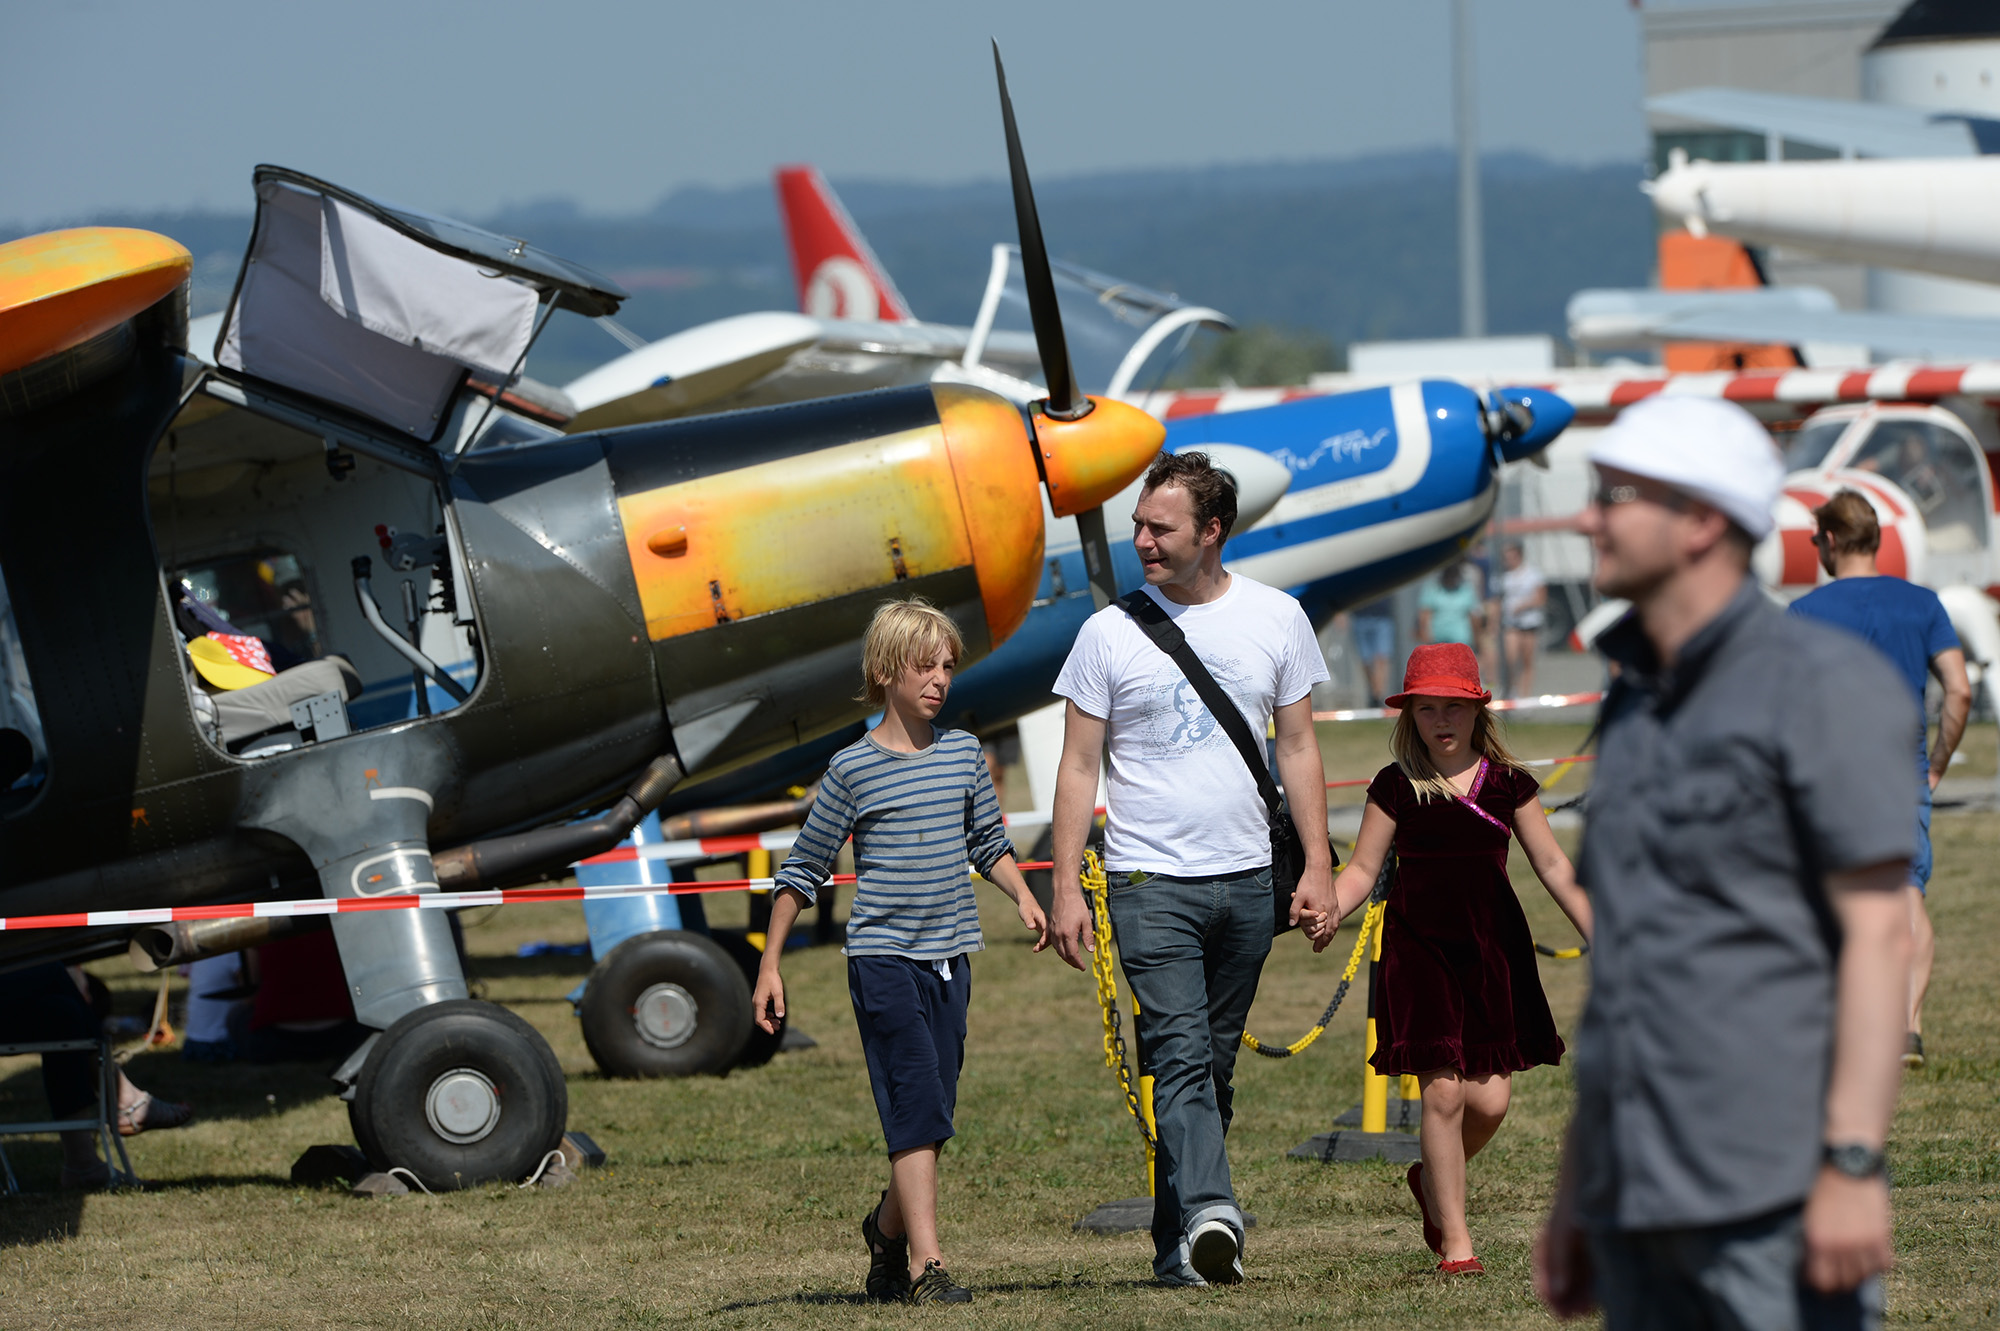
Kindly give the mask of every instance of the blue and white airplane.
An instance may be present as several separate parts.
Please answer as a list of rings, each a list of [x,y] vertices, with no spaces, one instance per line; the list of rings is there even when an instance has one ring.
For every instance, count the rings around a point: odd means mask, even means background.
[[[1337,610],[1374,599],[1452,560],[1486,523],[1497,499],[1497,463],[1527,459],[1554,441],[1575,414],[1567,402],[1541,389],[1503,389],[1486,401],[1461,383],[1430,380],[1332,395],[1302,397],[1257,409],[1168,419],[1166,450],[1251,451],[1281,463],[1291,475],[1290,485],[1267,513],[1238,526],[1225,547],[1225,567],[1297,595],[1317,624]],[[944,723],[984,731],[1049,702],[1049,690],[1084,620],[1094,611],[1075,521],[1048,518],[1048,568],[1034,609],[1016,635],[957,678]],[[1140,586],[1144,573],[1128,539],[1114,542],[1114,568],[1121,593]],[[1117,522],[1131,512],[1114,501],[1106,506],[1108,521]]]

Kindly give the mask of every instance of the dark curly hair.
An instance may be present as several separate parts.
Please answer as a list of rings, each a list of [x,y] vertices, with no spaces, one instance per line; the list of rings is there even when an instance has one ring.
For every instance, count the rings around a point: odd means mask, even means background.
[[[1197,532],[1203,532],[1212,518],[1220,521],[1220,542],[1226,542],[1237,519],[1237,500],[1234,485],[1227,474],[1215,468],[1208,454],[1198,451],[1188,451],[1177,454],[1163,452],[1156,457],[1145,475],[1144,488],[1150,490],[1165,486],[1179,487],[1188,495],[1192,504]]]

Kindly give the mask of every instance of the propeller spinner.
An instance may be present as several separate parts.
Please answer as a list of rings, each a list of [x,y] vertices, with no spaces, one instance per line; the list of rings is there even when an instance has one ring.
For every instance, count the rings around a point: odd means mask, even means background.
[[[997,41],[993,48],[1024,278],[1035,338],[1049,397],[1029,405],[1038,465],[1056,517],[1076,516],[1094,605],[1102,610],[1117,594],[1102,504],[1118,493],[1164,444],[1165,428],[1154,417],[1124,403],[1078,393],[1048,255]]]

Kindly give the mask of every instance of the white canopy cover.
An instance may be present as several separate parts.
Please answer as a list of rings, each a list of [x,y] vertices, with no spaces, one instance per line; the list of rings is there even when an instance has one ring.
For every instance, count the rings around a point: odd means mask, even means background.
[[[217,352],[218,364],[331,402],[421,439],[434,438],[464,367],[501,378],[513,369],[532,336],[538,294],[534,288],[418,242],[348,204],[280,181],[259,181],[260,216],[238,294],[225,323]]]

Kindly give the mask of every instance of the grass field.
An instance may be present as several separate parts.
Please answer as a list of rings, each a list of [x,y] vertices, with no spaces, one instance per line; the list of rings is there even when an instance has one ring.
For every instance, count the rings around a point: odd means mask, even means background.
[[[491,1187],[448,1196],[370,1200],[288,1184],[288,1166],[308,1144],[351,1140],[321,1066],[196,1068],[165,1052],[138,1056],[130,1070],[141,1086],[196,1102],[203,1117],[187,1130],[136,1138],[132,1157],[152,1189],[90,1198],[54,1192],[54,1142],[17,1143],[9,1151],[32,1194],[0,1201],[0,1325],[249,1327],[890,1326],[918,1322],[992,1326],[1528,1326],[1547,1322],[1528,1290],[1528,1243],[1545,1202],[1570,1092],[1566,1069],[1519,1076],[1513,1116],[1472,1172],[1472,1226],[1489,1278],[1446,1283],[1435,1278],[1399,1168],[1379,1163],[1323,1166],[1284,1155],[1359,1096],[1361,994],[1308,1053],[1284,1063],[1243,1056],[1232,1147],[1243,1204],[1258,1216],[1241,1288],[1174,1292],[1148,1286],[1148,1239],[1078,1235],[1070,1225],[1099,1202],[1143,1192],[1139,1143],[1100,1057],[1098,1015],[1086,978],[1026,949],[998,894],[987,894],[988,951],[976,960],[967,1072],[942,1184],[947,1258],[979,1299],[968,1311],[873,1308],[857,1300],[864,1260],[856,1229],[886,1173],[837,953],[801,951],[787,962],[795,1020],[820,1046],[723,1079],[623,1084],[597,1075],[562,996],[584,970],[582,961],[516,960],[520,942],[584,937],[575,907],[514,907],[467,914],[476,985],[545,1032],[568,1071],[572,1121],[609,1150],[609,1166],[558,1192]],[[1899,1265],[1889,1284],[1893,1322],[1990,1323],[2000,1305],[2000,1271],[1992,1262],[2000,1196],[2000,905],[1989,888],[2000,828],[1991,815],[1942,815],[1932,898],[1941,947],[1927,1027],[1931,1064],[1907,1082],[1894,1136]],[[1301,1034],[1331,994],[1339,963],[1288,936],[1275,945],[1251,1028],[1281,1043]],[[1383,760],[1380,729],[1356,724],[1327,737],[1330,776],[1367,776]],[[21,1119],[45,1112],[32,1063],[0,1062],[0,1115]],[[1547,961],[1542,974],[1560,1024],[1572,1029],[1587,985],[1586,963]],[[1561,915],[1518,862],[1516,880],[1539,938],[1569,942]],[[1555,756],[1582,737],[1582,726],[1519,726],[1514,735],[1527,756]],[[120,962],[99,964],[128,1012],[149,1004],[149,986]],[[1976,730],[1973,760],[1992,772],[1992,730]],[[741,898],[715,900],[717,923],[742,922]]]

